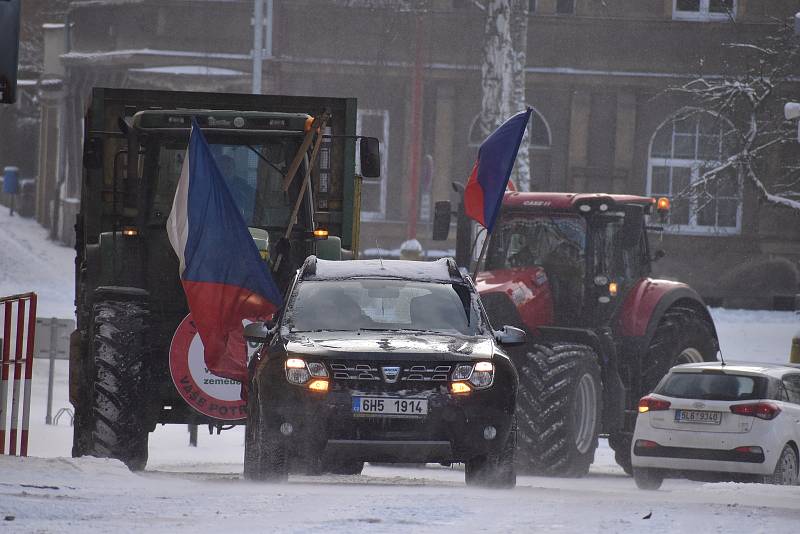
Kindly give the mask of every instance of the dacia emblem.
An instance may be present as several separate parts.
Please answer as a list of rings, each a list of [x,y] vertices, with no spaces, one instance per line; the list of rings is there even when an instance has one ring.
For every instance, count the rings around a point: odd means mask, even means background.
[[[398,379],[400,371],[400,366],[383,366],[381,369],[384,380],[387,383],[396,383]]]

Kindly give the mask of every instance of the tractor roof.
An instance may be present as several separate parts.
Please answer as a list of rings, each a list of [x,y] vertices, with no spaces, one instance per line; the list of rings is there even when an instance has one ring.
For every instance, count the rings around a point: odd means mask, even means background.
[[[562,211],[576,211],[579,205],[584,203],[595,204],[605,203],[611,208],[616,204],[636,204],[650,206],[655,201],[650,197],[631,195],[592,193],[569,193],[547,192],[506,192],[503,202],[503,207],[512,208],[534,209],[546,211],[555,210]]]

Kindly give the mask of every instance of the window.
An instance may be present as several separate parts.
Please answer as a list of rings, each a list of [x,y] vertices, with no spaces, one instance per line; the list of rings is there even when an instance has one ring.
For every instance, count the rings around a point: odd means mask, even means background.
[[[763,398],[766,390],[767,382],[765,378],[740,375],[677,372],[668,375],[664,381],[656,388],[655,393],[670,397],[692,399],[727,401],[750,400]]]
[[[531,190],[546,190],[550,182],[551,156],[551,131],[548,123],[541,113],[534,108],[527,128],[530,142],[529,150],[530,156]],[[469,131],[468,147],[480,147],[487,135],[480,126],[480,114],[474,118]]]
[[[735,132],[727,120],[716,115],[698,110],[684,110],[658,127],[651,143],[648,170],[647,191],[648,195],[671,198],[672,204],[666,230],[671,233],[698,234],[706,233],[737,234],[741,227],[741,177],[736,169],[730,169],[719,174],[717,178],[702,188],[692,191],[690,186],[699,182],[705,172],[716,167],[734,152]]]
[[[457,284],[367,278],[355,280],[328,280],[306,281],[297,284],[294,296],[290,300],[284,324],[294,331],[412,330],[471,335],[480,334],[481,328],[479,313],[466,286]]]
[[[557,0],[556,7],[556,14],[574,14],[575,10],[575,0]]]
[[[681,20],[729,20],[735,16],[736,4],[736,0],[673,0],[673,18]]]
[[[783,382],[788,398],[788,402],[800,405],[800,375],[796,374],[784,376]]]
[[[386,185],[389,182],[387,172],[389,156],[389,110],[381,110],[359,109],[357,117],[357,134],[374,137],[379,140],[381,148],[381,176],[377,178],[363,178],[361,194],[362,210],[361,216],[362,220],[384,220],[386,215],[386,198],[387,194]],[[357,154],[356,161],[357,168],[356,172],[360,175],[360,155]]]

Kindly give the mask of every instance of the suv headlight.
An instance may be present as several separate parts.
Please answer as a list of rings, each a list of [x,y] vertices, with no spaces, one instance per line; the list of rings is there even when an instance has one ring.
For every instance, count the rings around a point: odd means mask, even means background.
[[[467,381],[476,389],[482,389],[490,387],[493,383],[494,373],[494,366],[492,362],[486,361],[480,361],[474,364],[461,364],[457,365],[451,377],[451,381]]]
[[[306,362],[303,358],[289,357],[285,363],[285,370],[287,381],[294,384],[301,385],[305,384],[312,377],[327,377],[328,373],[323,363],[319,362]]]

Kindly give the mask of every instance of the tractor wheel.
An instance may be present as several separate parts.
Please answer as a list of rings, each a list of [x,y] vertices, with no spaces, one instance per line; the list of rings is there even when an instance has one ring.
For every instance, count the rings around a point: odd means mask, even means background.
[[[651,392],[671,367],[681,364],[716,360],[717,342],[713,332],[713,325],[693,307],[673,306],[663,316],[654,334],[642,363],[641,390],[635,394],[637,399]],[[609,445],[615,452],[615,460],[628,474],[632,474],[631,457],[631,444],[632,428],[609,436]]]
[[[148,350],[147,340],[149,312],[141,302],[103,300],[94,304],[91,328],[91,349],[94,367],[93,391],[90,421],[83,420],[76,430],[76,435],[87,430],[86,424],[91,424],[91,441],[82,452],[88,455],[119,459],[132,470],[143,470],[147,462],[148,450],[148,430],[144,420],[148,398],[149,375],[147,362]]]
[[[518,427],[516,463],[518,471],[522,473],[569,477],[577,477],[585,475],[594,459],[602,417],[602,384],[597,355],[591,347],[579,344],[554,344],[550,345],[531,345],[526,355],[518,360],[519,388],[517,399],[517,413]]]

